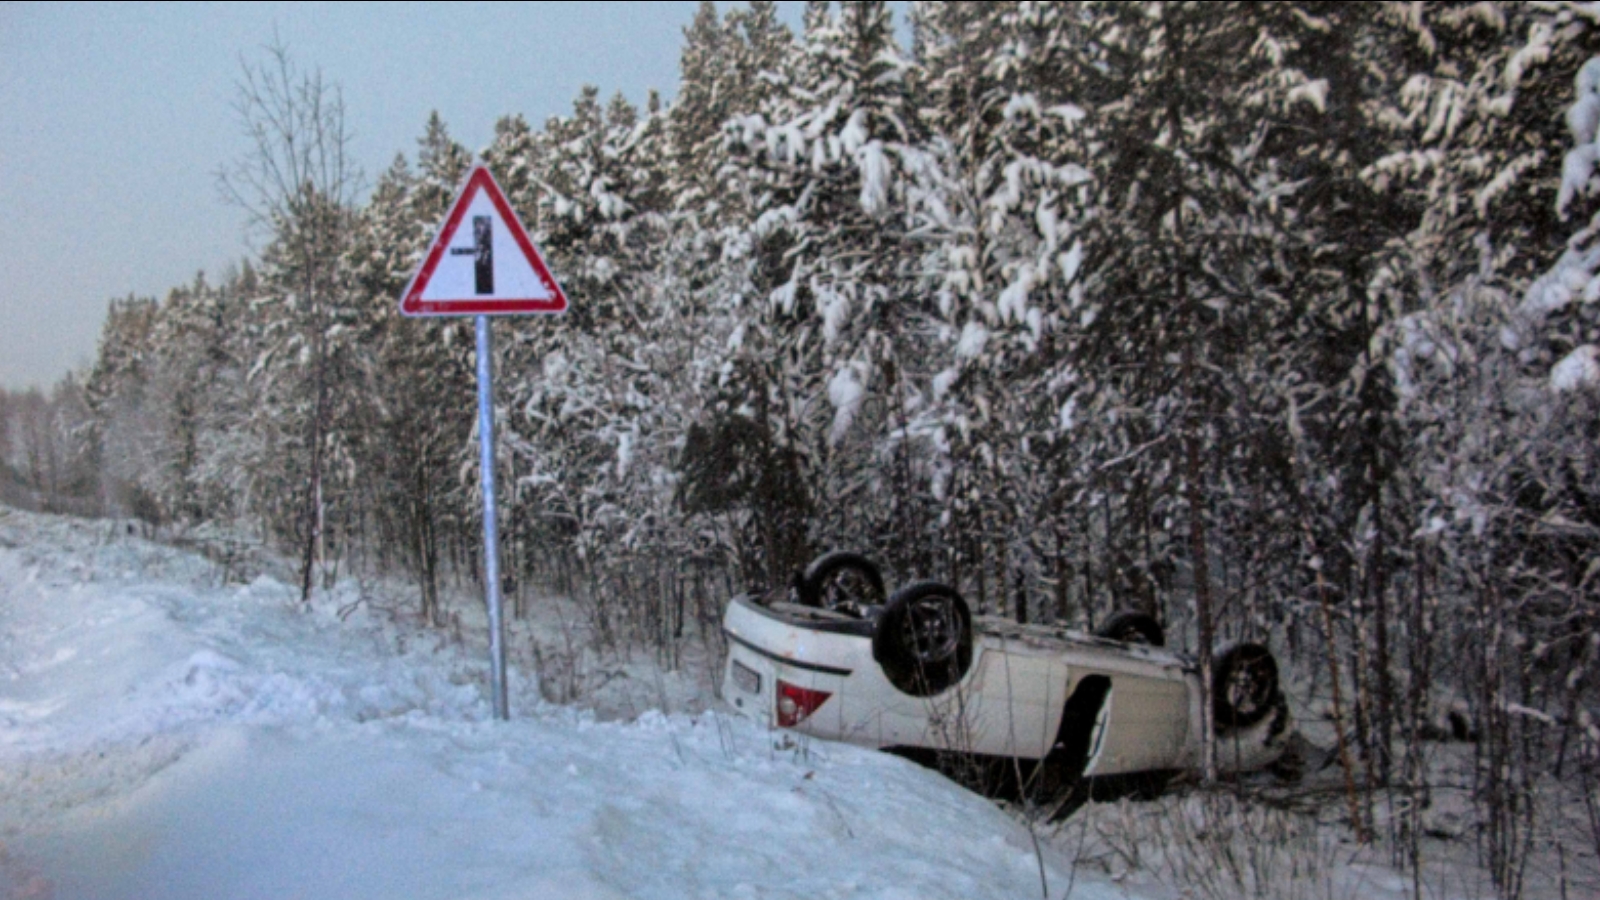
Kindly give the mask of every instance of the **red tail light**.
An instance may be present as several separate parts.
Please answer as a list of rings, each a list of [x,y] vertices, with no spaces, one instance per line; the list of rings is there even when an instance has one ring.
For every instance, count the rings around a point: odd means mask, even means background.
[[[798,725],[813,713],[830,697],[832,693],[799,687],[779,679],[776,684],[777,690],[777,724],[781,727],[789,728]]]

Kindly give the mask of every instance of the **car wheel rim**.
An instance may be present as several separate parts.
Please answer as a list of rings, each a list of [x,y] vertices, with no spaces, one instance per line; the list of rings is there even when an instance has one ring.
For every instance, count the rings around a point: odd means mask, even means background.
[[[821,608],[833,610],[856,604],[864,604],[873,592],[873,587],[869,579],[861,573],[846,569],[835,574],[826,581],[818,598]]]
[[[955,653],[958,637],[952,621],[949,604],[935,597],[912,604],[907,610],[913,651],[917,659],[924,665],[943,663]]]
[[[1243,661],[1235,670],[1229,686],[1228,699],[1233,708],[1241,715],[1251,715],[1263,708],[1270,698],[1272,680],[1265,658],[1251,658]]]

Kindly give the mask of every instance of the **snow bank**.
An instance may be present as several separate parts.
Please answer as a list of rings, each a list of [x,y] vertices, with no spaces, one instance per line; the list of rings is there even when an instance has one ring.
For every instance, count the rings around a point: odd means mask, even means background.
[[[715,711],[692,716],[649,712],[630,722],[598,722],[589,714],[539,703],[537,683],[512,672],[513,722],[491,720],[480,649],[408,626],[363,604],[341,622],[342,595],[303,608],[292,589],[268,577],[225,587],[205,560],[131,538],[117,528],[0,510],[0,898],[71,898],[682,898],[689,897],[922,898],[1039,897],[1041,866],[1026,830],[991,804],[906,761],[858,748],[797,739]],[[1072,896],[1092,899],[1127,894],[1079,877]],[[1047,851],[1044,870],[1057,896],[1066,884],[1065,864]]]

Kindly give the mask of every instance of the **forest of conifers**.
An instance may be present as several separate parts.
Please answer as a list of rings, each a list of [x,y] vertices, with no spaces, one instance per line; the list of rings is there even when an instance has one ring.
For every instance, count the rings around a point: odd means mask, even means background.
[[[269,230],[264,252],[222,277],[112,302],[95,364],[45,396],[5,394],[6,497],[57,510],[134,516],[175,529],[212,521],[247,527],[300,562],[308,591],[343,565],[408,572],[421,615],[437,618],[442,585],[477,578],[480,534],[471,320],[404,320],[396,302],[471,162],[490,166],[573,303],[565,317],[498,320],[495,359],[505,587],[516,605],[552,589],[585,599],[598,635],[658,647],[710,634],[730,590],[780,582],[819,551],[867,551],[894,580],[946,579],[980,612],[1085,627],[1122,608],[1149,611],[1190,651],[1235,639],[1267,640],[1319,697],[1340,685],[1338,711],[1361,785],[1426,792],[1417,746],[1454,709],[1458,730],[1478,737],[1488,863],[1511,886],[1537,811],[1522,798],[1539,778],[1600,778],[1600,238],[1599,234],[1600,10],[1585,2],[912,3],[910,48],[902,48],[884,2],[809,3],[798,35],[760,1],[719,13],[708,1],[686,33],[672,102],[581,92],[570,115],[535,126],[508,114],[478,154],[453,142],[439,118],[364,191],[326,158],[276,186],[248,176],[278,152],[269,136],[223,179]],[[330,95],[279,54],[240,83],[244,122]],[[326,105],[299,126],[337,152],[341,124]]]

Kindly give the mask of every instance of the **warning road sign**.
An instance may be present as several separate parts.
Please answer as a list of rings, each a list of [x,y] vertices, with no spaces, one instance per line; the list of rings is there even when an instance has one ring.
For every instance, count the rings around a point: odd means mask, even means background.
[[[474,166],[414,277],[402,297],[400,311],[407,316],[438,316],[565,313],[567,299],[546,266],[489,170],[481,164]]]

